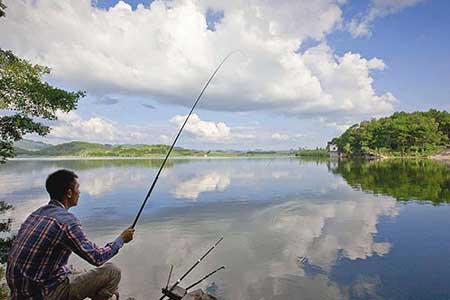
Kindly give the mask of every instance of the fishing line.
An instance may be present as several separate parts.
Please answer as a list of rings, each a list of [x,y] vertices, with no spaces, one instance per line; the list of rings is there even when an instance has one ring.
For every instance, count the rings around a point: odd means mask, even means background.
[[[239,50],[236,50],[229,53],[222,61],[217,67],[208,80],[201,91],[184,122],[181,127],[166,155],[166,156],[159,169],[146,196],[132,224],[131,228],[134,228],[137,223],[142,212],[155,186],[160,174],[178,139],[185,126],[197,104],[201,98],[204,92],[216,74],[228,58],[235,53],[238,52],[243,53]]]

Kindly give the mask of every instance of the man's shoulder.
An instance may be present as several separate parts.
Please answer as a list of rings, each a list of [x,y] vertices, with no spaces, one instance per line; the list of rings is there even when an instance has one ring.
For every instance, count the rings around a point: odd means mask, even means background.
[[[41,207],[33,213],[33,214],[37,215],[54,219],[59,223],[69,225],[79,224],[80,223],[77,217],[70,212],[66,209],[52,203],[47,204]]]

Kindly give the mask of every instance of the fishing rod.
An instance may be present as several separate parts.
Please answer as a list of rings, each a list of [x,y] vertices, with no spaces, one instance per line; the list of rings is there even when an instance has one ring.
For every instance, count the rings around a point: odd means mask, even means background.
[[[170,296],[174,296],[172,292],[173,291],[174,291],[183,279],[202,261],[211,251],[215,249],[218,244],[223,240],[223,237],[221,237],[203,256],[198,259],[196,263],[195,263],[169,288],[167,284],[166,288],[162,289],[163,294],[159,300],[163,300],[166,296]],[[177,291],[177,294],[182,294],[190,288],[191,288],[218,271],[225,268],[225,266],[223,266],[218,269],[210,273],[194,284],[190,286],[186,289],[179,288],[179,291]],[[171,274],[172,274],[173,267],[172,265],[169,275],[168,283],[169,283]]]
[[[131,228],[134,228],[137,223],[142,212],[155,186],[161,172],[178,139],[194,109],[201,98],[204,92],[209,85],[212,80],[221,67],[230,56],[236,52],[240,52],[238,49],[229,53],[222,61],[217,67],[208,80],[201,91],[184,122],[174,140],[154,179],[150,188],[132,224]]]
[[[168,290],[168,285],[167,287],[162,289],[162,293],[170,299],[168,300],[182,300],[188,293],[190,289],[199,284],[217,272],[223,269],[225,269],[225,266],[222,266],[209,273],[199,280],[188,287],[187,288],[183,288],[179,286],[177,286],[171,291]],[[209,295],[208,299],[216,299],[215,297],[211,297],[211,295]],[[170,277],[169,275],[169,279],[170,281]]]
[[[187,291],[193,287],[199,284],[217,272],[223,269],[225,269],[225,266],[222,266],[213,271],[209,273],[202,278],[196,282],[187,287],[186,290]]]

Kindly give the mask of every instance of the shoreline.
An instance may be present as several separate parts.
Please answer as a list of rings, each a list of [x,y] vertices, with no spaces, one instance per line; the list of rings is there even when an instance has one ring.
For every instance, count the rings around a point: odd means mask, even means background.
[[[67,156],[53,156],[51,157],[16,157],[8,159],[8,161],[34,161],[38,160],[45,161],[68,160],[164,160],[165,156],[139,157],[89,157]],[[188,159],[192,160],[196,159],[200,160],[217,159],[237,159],[260,158],[297,158],[293,155],[267,156],[261,155],[255,156],[210,156],[206,157],[200,156],[179,156],[169,157],[168,160],[177,160]]]
[[[198,155],[190,156],[172,156],[167,159],[172,160],[180,160],[184,159],[197,160],[224,159],[233,159],[266,158],[297,158],[302,159],[306,158],[313,159],[313,158],[320,159],[353,159],[374,160],[399,159],[412,159],[417,160],[428,159],[443,162],[450,162],[450,149],[447,149],[437,154],[426,156],[389,156],[378,154],[378,157],[355,157],[351,158],[345,157],[334,157],[330,155],[329,157],[317,156],[305,156],[292,154],[276,155],[271,154],[271,155],[258,154],[254,155],[242,155],[196,156]],[[165,156],[17,156],[7,160],[14,161],[37,161],[39,160],[44,161],[67,160],[161,160],[165,159]]]

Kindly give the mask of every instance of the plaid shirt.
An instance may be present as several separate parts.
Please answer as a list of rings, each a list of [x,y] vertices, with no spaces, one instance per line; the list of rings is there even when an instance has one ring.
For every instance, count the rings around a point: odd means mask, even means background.
[[[64,207],[60,202],[53,200],[46,205],[38,209],[29,216],[21,226],[8,257],[6,277],[11,291],[11,299],[15,300],[30,299],[45,299],[50,291],[51,291],[64,281],[71,272],[66,265],[70,254],[74,252],[89,263],[99,266],[113,257],[123,245],[123,241],[120,237],[102,248],[98,247],[87,238],[83,231],[79,220]]]

